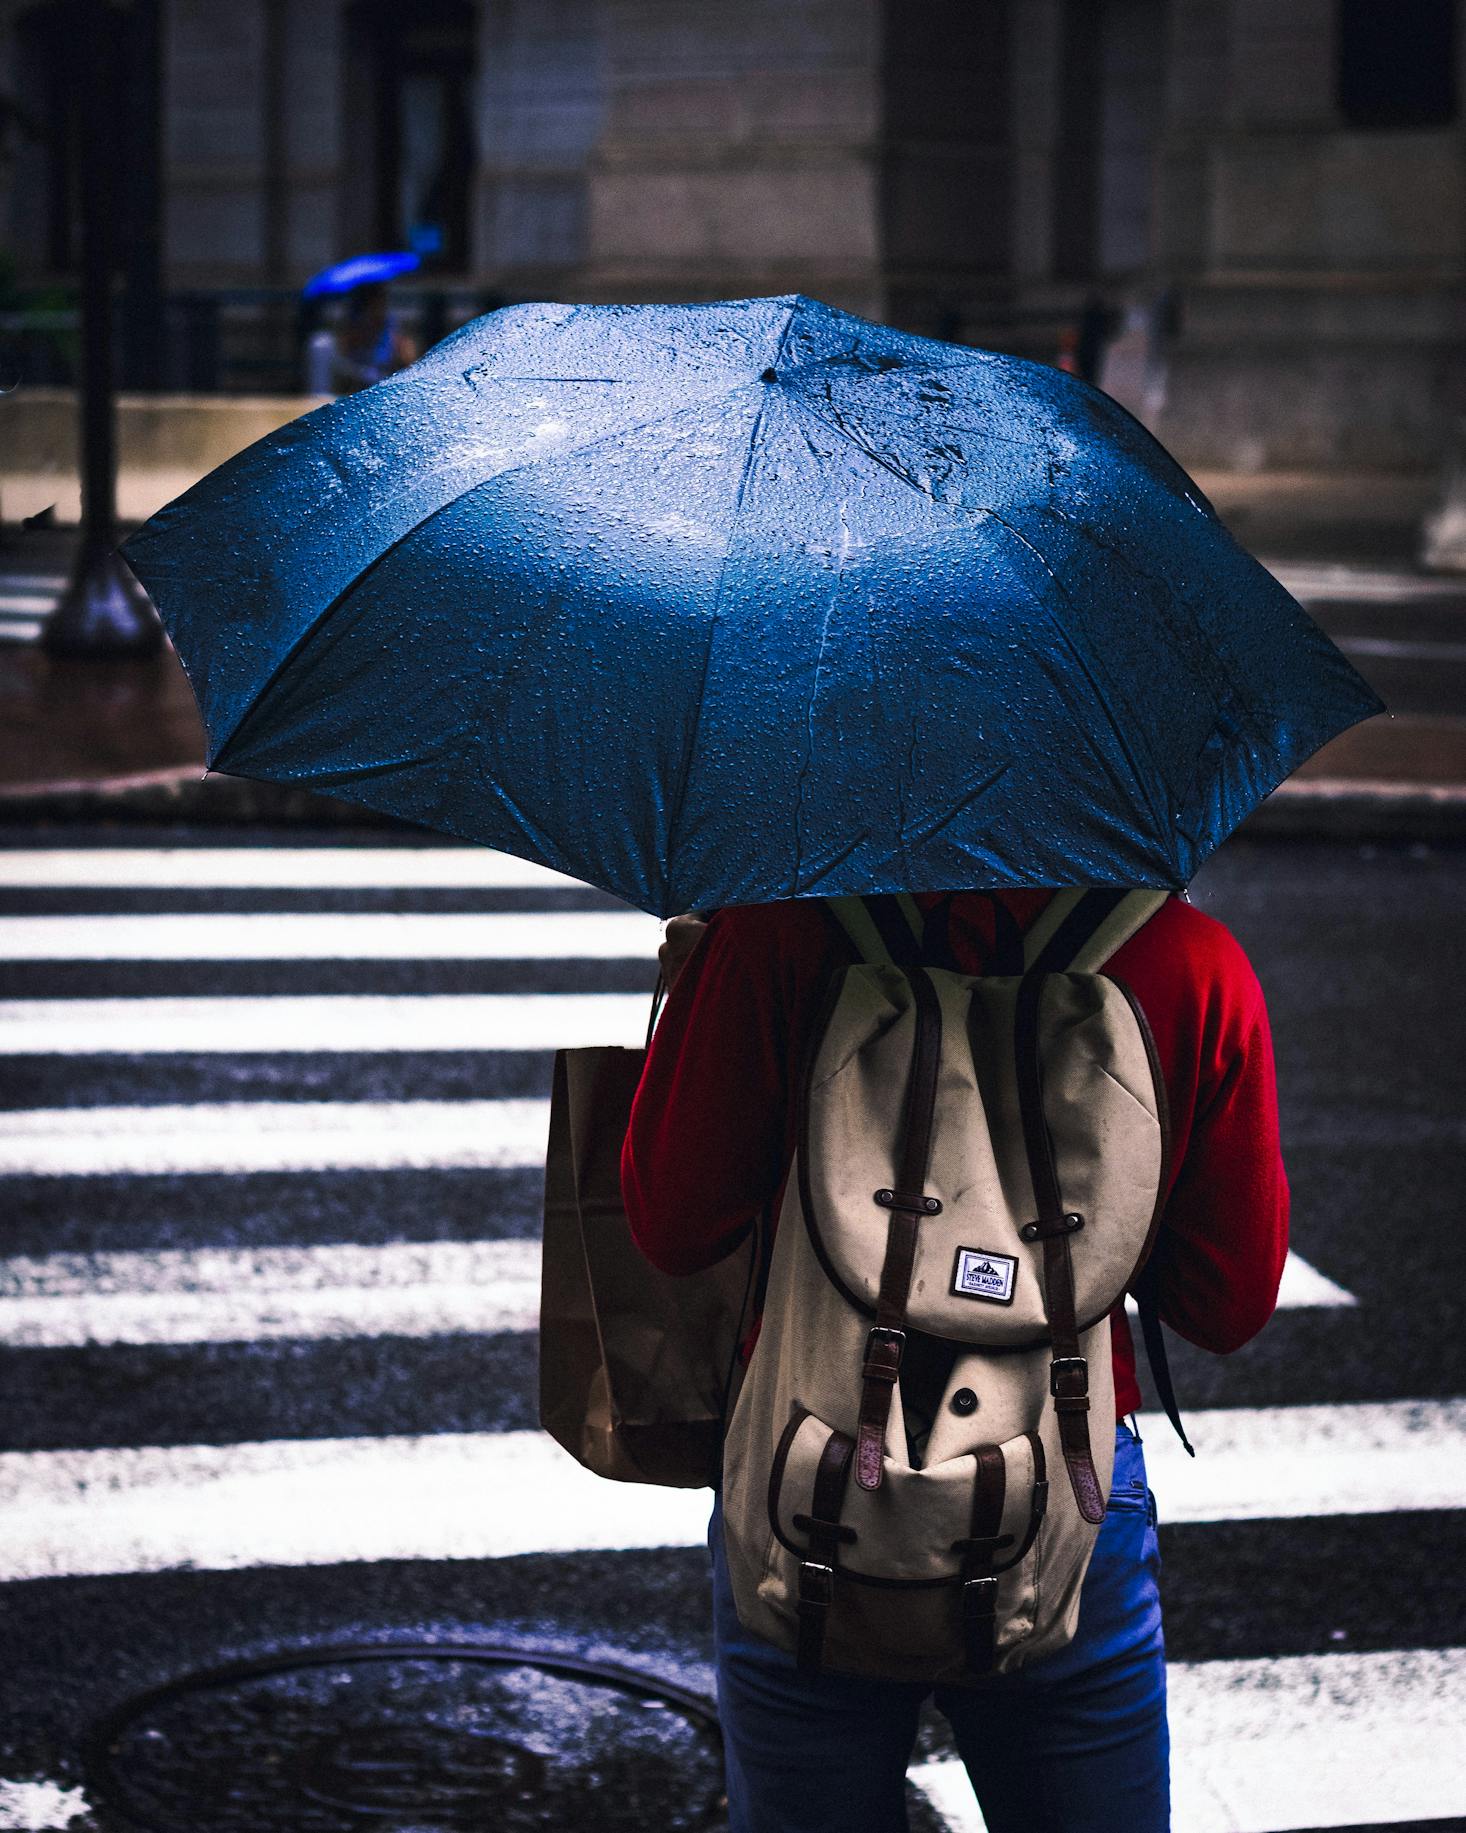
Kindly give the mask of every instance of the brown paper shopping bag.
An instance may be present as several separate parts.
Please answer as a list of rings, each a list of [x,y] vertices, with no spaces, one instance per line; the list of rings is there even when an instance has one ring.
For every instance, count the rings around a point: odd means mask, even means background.
[[[631,1237],[620,1193],[620,1153],[646,1052],[603,1046],[559,1051],[555,1063],[546,1175],[540,1339],[540,1414],[543,1427],[582,1464],[606,1478],[680,1487],[710,1486],[718,1475],[724,1410],[751,1292],[752,1241],[708,1272],[676,1279],[658,1272],[641,1256]]]

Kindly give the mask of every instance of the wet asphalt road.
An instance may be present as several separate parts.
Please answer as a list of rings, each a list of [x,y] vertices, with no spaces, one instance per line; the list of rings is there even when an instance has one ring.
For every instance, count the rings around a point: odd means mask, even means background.
[[[1231,845],[1197,879],[1194,900],[1232,927],[1255,962],[1273,1015],[1298,1254],[1358,1303],[1286,1308],[1244,1352],[1221,1361],[1178,1346],[1173,1363],[1184,1409],[1281,1408],[1466,1397],[1460,1162],[1466,1138],[1465,851],[1256,841]],[[480,1558],[353,1558],[347,1521],[340,1558],[319,1563],[65,1575],[0,1583],[0,1776],[78,1785],[87,1734],[125,1700],[187,1671],[278,1650],[348,1643],[491,1641],[605,1658],[709,1690],[704,1555],[693,1546]],[[401,1335],[389,1330],[321,1337],[0,1347],[3,1450],[20,1453],[522,1431],[536,1426],[534,1335],[522,1329]],[[1169,1525],[1160,1493],[1169,1655],[1178,1663],[1466,1647],[1466,1510],[1402,1506],[1385,1495],[1372,1512]],[[10,1174],[0,1179],[7,1256],[130,1254],[169,1250],[532,1240],[538,1228],[539,1173],[525,1167]],[[235,1052],[0,1055],[0,1112],[254,1102],[457,1101],[546,1096],[549,1052]],[[641,993],[651,984],[646,960],[128,961],[103,958],[15,964],[0,970],[0,1002],[212,996]],[[613,911],[612,900],[572,890],[14,888],[0,890],[3,918],[150,913]],[[694,1732],[673,1714],[644,1809],[665,1818],[698,1758]],[[572,1823],[591,1829],[633,1824],[586,1795]],[[344,1820],[405,1829],[470,1824],[445,1815]],[[72,832],[67,848],[137,844],[137,835]],[[0,841],[26,850],[61,842],[18,830]],[[221,845],[228,837],[177,833],[167,843]],[[105,1815],[71,1820],[73,1829],[128,1824]],[[946,1749],[936,1723],[923,1734],[928,1756]]]

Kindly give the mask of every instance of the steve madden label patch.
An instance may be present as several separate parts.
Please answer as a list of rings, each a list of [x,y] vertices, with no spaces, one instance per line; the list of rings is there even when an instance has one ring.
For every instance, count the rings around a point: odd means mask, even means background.
[[[956,1295],[983,1299],[1004,1304],[1012,1302],[1018,1262],[1016,1258],[979,1249],[962,1247],[958,1250],[951,1291]]]

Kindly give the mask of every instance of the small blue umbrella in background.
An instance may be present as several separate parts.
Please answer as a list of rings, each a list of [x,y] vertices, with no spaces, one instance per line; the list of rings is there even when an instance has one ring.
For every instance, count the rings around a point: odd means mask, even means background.
[[[302,290],[303,298],[315,298],[343,294],[365,285],[383,284],[419,268],[422,262],[417,254],[401,251],[360,255],[327,267],[310,278]]]
[[[693,306],[514,306],[465,326],[405,373],[284,427],[216,471],[134,535],[126,554],[158,605],[199,699],[215,770],[325,790],[587,879],[654,913],[790,897],[1023,884],[1181,885],[1256,803],[1329,737],[1380,709],[1379,700],[1280,585],[1233,541],[1186,476],[1143,429],[1103,395],[1046,366],[894,332],[797,296]]]

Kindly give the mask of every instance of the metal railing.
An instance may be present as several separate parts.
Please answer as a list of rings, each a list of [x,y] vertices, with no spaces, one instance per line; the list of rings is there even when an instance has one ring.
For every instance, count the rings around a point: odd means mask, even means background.
[[[165,392],[240,394],[301,392],[305,386],[305,350],[311,334],[330,319],[316,302],[305,302],[294,288],[240,287],[175,291],[164,299],[163,367],[155,385]],[[49,305],[0,309],[0,390],[22,386],[75,386],[79,372],[80,308]],[[474,287],[424,288],[393,288],[393,310],[423,349],[474,317],[506,303],[502,295]],[[125,390],[142,386],[138,377],[128,374],[127,299],[120,294],[114,303],[116,347],[119,353],[118,385]]]

